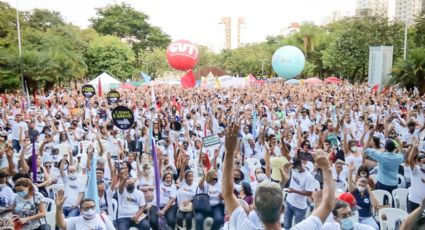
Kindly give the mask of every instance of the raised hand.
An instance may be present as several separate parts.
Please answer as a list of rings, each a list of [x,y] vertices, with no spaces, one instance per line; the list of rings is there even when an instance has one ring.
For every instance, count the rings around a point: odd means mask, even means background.
[[[226,130],[225,145],[226,153],[230,153],[234,154],[237,148],[238,137],[240,129],[240,125],[234,123],[230,125],[229,126]]]
[[[58,209],[62,209],[62,207],[66,199],[65,195],[64,194],[64,190],[59,190],[56,195],[55,203],[57,208]]]
[[[326,153],[322,150],[317,150],[313,156],[314,158],[315,163],[319,168],[323,170],[327,170],[331,168],[331,165],[328,158]]]

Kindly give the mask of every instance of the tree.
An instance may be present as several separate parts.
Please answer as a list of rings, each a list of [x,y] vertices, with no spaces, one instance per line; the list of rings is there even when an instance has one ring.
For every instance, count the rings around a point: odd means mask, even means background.
[[[166,72],[171,70],[171,69],[166,60],[166,49],[157,47],[152,50],[153,51],[143,52],[139,58],[139,62],[141,63],[141,67],[143,71],[154,78],[157,78],[161,76]]]
[[[136,10],[129,5],[124,3],[116,4],[97,9],[97,16],[90,19],[93,28],[101,34],[108,35],[113,35],[121,38],[125,38],[131,45],[136,55],[146,50],[151,50],[155,47],[165,48],[170,43],[170,39],[168,35],[162,32],[160,28],[152,26],[148,23],[149,17],[144,13]]]
[[[90,42],[89,46],[85,54],[85,60],[89,70],[88,75],[91,77],[95,76],[105,71],[114,75],[122,80],[129,78],[133,75],[134,71],[135,57],[134,53],[130,47],[115,36],[108,35],[96,38]]]
[[[348,18],[332,24],[328,27],[329,35],[327,38],[329,44],[326,49],[322,51],[323,62],[325,67],[333,70],[342,77],[347,78],[351,81],[357,81],[362,82],[366,79],[368,70],[369,46],[380,45],[392,45],[394,48],[394,58],[401,57],[403,44],[403,25],[396,23],[390,23],[387,18],[375,17],[366,17],[364,18]]]
[[[414,30],[415,28],[414,38],[415,38],[414,40],[417,48],[418,47],[425,47],[425,12],[419,15],[418,15],[415,21],[415,25]]]
[[[391,82],[393,84],[400,84],[401,87],[412,88],[417,85],[421,94],[425,93],[425,48],[420,48],[414,49],[409,52],[406,61],[400,58],[397,62],[393,69],[393,72]]]
[[[44,31],[46,31],[49,29],[60,26],[65,24],[62,17],[60,13],[56,11],[52,11],[45,9],[35,9],[29,12],[25,12],[24,16],[26,22],[29,27],[37,29]]]

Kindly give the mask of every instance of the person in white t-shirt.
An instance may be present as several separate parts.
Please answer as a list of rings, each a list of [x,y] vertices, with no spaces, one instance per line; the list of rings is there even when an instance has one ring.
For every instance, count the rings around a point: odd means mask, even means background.
[[[73,217],[65,219],[62,211],[62,207],[64,203],[66,198],[63,190],[59,190],[55,200],[56,204],[56,224],[60,229],[65,230],[89,229],[104,230],[115,230],[115,229],[109,217],[105,215],[96,213],[95,206],[95,202],[90,199],[85,199],[81,202],[80,207],[80,216]]]
[[[286,192],[288,193],[285,204],[284,225],[285,229],[290,229],[292,226],[293,219],[295,216],[295,223],[301,222],[305,217],[307,209],[307,197],[310,197],[313,193],[315,188],[314,179],[310,173],[306,171],[302,164],[301,160],[294,158],[293,163],[293,167],[292,174],[289,187]]]
[[[223,177],[223,185],[222,190],[227,212],[230,217],[229,225],[229,229],[257,230],[257,227],[249,219],[242,207],[239,204],[237,198],[233,192],[234,188],[233,181],[233,159],[236,152],[238,139],[239,125],[232,124],[228,128],[225,143],[225,147],[226,151],[224,163],[223,174],[228,176]],[[282,211],[283,196],[281,188],[277,183],[271,182],[264,182],[258,185],[255,195],[254,203],[256,212],[260,219],[266,230],[280,229],[280,218]],[[294,229],[299,230],[309,229],[310,230],[320,230],[323,224],[326,220],[334,206],[335,199],[334,186],[332,179],[330,162],[323,151],[316,155],[315,160],[316,164],[322,169],[324,184],[323,197],[322,201],[313,212],[311,216],[306,219],[295,226]]]
[[[332,212],[334,219],[337,222],[331,223],[325,223],[322,228],[322,230],[374,230],[374,228],[370,226],[365,224],[357,223],[356,218],[353,211],[351,209],[350,204],[346,202],[341,200],[337,200],[335,204],[335,206]]]
[[[129,177],[129,174],[125,167],[119,169],[119,174],[115,177],[114,177],[111,185],[108,191],[108,195],[112,197],[118,201],[117,220],[116,222],[118,230],[127,230],[131,227],[135,227],[142,230],[149,230],[150,226],[145,213],[146,208],[146,204],[145,199],[143,193],[139,190],[135,189],[135,180]],[[119,182],[118,189],[116,187],[117,182]]]
[[[72,165],[69,166],[67,175],[65,175],[64,168],[63,170],[64,164],[62,160],[60,167],[61,176],[62,176],[65,188],[65,195],[67,198],[63,205],[63,210],[65,217],[73,217],[79,215],[79,210],[78,206],[83,198],[83,193],[86,187],[83,181],[78,176],[76,167]]]
[[[193,171],[189,169],[184,170],[182,169],[187,168],[188,161],[185,161],[184,165],[185,167],[180,170],[180,184],[179,188],[177,192],[177,197],[179,212],[178,210],[176,218],[177,220],[178,226],[183,227],[183,220],[187,221],[186,222],[186,229],[192,229],[192,221],[194,214],[192,205],[192,201],[196,193],[197,185],[193,181]]]
[[[419,207],[423,199],[425,199],[425,192],[424,194],[425,186],[425,155],[422,153],[418,155],[418,141],[416,140],[413,147],[410,152],[407,162],[406,162],[409,166],[412,171],[411,174],[411,185],[409,189],[409,193],[407,203],[407,211],[410,213],[414,211],[418,207]]]

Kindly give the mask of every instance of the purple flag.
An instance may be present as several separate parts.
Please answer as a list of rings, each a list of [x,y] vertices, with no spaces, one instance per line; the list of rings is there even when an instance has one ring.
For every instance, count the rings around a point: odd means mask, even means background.
[[[31,164],[32,174],[33,174],[32,177],[34,183],[37,182],[38,182],[37,179],[37,165],[36,160],[37,162],[37,157],[35,147],[35,142],[33,142],[32,145],[32,166]]]
[[[155,143],[153,138],[151,138],[152,152],[154,168],[155,180],[156,204],[159,211],[160,205],[160,178],[158,162],[157,156],[155,148]]]

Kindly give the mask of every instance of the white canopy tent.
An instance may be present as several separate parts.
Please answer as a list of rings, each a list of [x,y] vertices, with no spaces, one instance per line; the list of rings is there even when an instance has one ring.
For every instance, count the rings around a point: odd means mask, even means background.
[[[104,72],[103,73],[99,75],[94,79],[88,83],[97,89],[98,88],[99,80],[99,78],[102,86],[102,91],[108,92],[111,88],[111,84],[114,85],[118,85],[122,83],[108,74]]]

